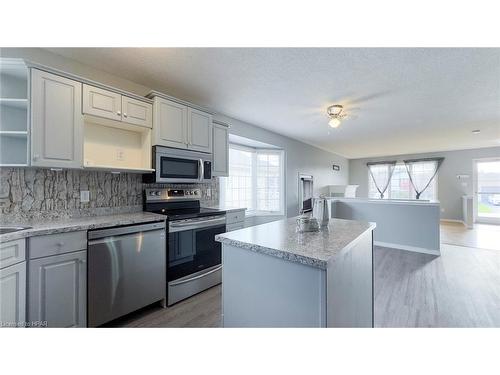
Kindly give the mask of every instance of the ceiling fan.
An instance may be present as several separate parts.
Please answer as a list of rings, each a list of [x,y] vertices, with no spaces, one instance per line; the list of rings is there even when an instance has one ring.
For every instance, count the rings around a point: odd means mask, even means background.
[[[328,123],[330,127],[334,128],[338,128],[340,125],[342,120],[346,119],[348,116],[344,111],[344,109],[342,105],[336,104],[332,105],[327,108],[327,113],[330,119]]]

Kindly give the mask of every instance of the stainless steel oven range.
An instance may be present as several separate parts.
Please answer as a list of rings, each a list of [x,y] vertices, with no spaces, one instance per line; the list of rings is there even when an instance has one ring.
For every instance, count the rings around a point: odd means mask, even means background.
[[[221,244],[215,241],[215,236],[226,231],[225,211],[210,209],[200,207],[200,201],[201,193],[199,189],[145,189],[145,211],[163,214],[167,215],[168,237],[167,266],[167,300],[169,306],[213,286],[221,283]]]

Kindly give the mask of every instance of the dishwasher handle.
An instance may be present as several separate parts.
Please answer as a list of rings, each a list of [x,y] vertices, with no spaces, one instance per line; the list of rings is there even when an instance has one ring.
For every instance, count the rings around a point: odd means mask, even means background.
[[[105,237],[116,236],[127,234],[136,233],[161,229],[165,230],[165,221],[157,222],[142,224],[119,227],[115,227],[103,229],[95,230],[88,231],[88,239],[91,240],[100,239]]]

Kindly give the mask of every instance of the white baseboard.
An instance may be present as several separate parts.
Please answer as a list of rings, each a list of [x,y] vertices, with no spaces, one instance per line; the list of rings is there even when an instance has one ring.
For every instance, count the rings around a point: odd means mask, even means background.
[[[440,222],[445,222],[460,223],[465,226],[467,226],[465,222],[463,220],[449,219],[440,219]]]
[[[383,242],[378,241],[374,241],[374,245],[377,246],[386,247],[390,248],[403,250],[415,252],[427,254],[438,255],[440,255],[440,251],[438,250],[424,248],[412,246],[398,244]]]

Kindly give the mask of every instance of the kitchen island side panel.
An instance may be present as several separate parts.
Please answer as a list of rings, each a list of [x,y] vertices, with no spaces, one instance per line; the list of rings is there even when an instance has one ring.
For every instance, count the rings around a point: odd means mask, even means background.
[[[374,301],[373,290],[373,246],[372,231],[368,231],[361,236],[352,246],[338,254],[330,261],[327,270],[327,327],[373,327],[373,305]]]
[[[222,285],[222,321],[223,327],[326,327],[326,271],[321,269],[285,260],[264,254],[251,251],[226,244],[222,244],[223,258]]]

